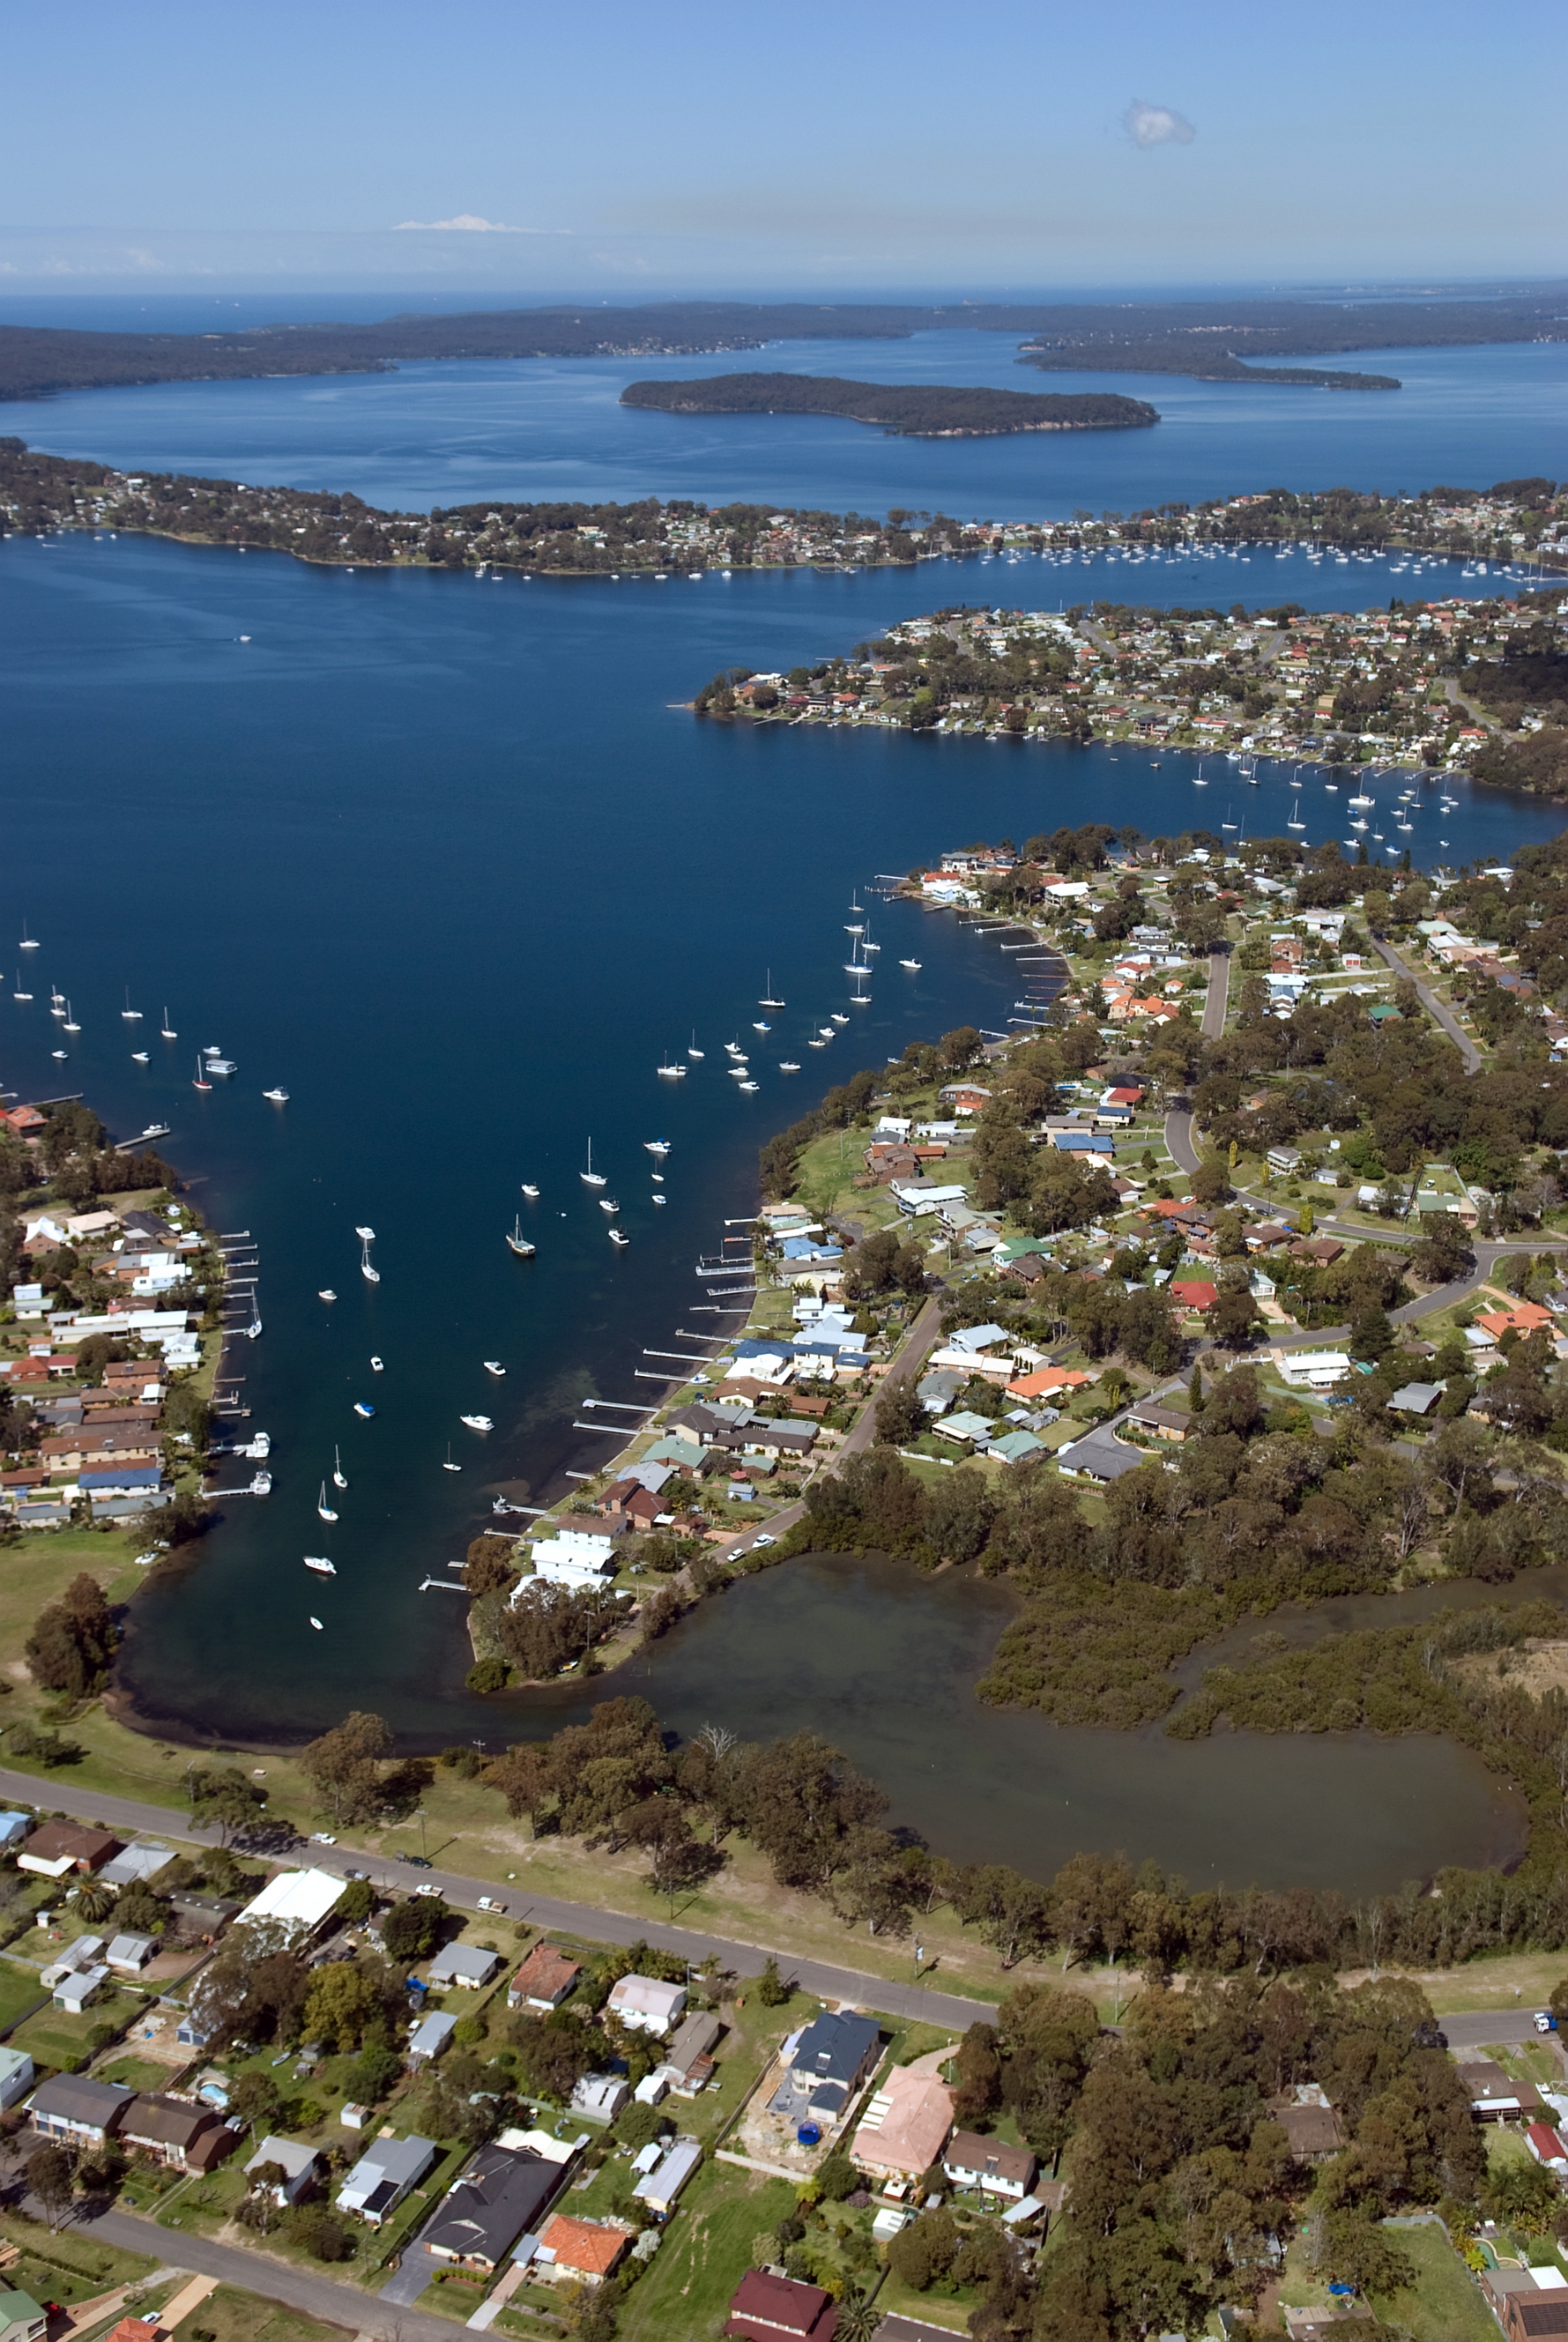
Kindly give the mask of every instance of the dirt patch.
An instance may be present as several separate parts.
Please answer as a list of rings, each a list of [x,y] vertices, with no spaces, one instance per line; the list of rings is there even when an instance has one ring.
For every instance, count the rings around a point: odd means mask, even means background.
[[[1534,1639],[1499,1653],[1470,1655],[1453,1663],[1454,1672],[1468,1686],[1507,1684],[1537,1699],[1553,1690],[1568,1691],[1568,1640]]]

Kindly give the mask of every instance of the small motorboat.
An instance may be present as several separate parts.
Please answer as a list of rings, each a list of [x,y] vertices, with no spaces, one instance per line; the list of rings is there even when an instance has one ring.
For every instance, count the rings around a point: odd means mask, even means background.
[[[63,1050],[55,1050],[51,1052],[52,1059],[58,1061],[65,1061],[69,1054]]]
[[[361,1400],[356,1400],[354,1404],[354,1412],[364,1419],[373,1418],[376,1411],[373,1404]]]
[[[531,1199],[537,1199],[540,1191],[536,1184],[522,1183],[522,1193]]]
[[[329,1287],[318,1289],[318,1297],[325,1302],[330,1303],[335,1302],[337,1297],[335,1289]]]
[[[666,1156],[671,1150],[671,1142],[664,1138],[654,1141],[644,1142],[644,1149],[661,1159]]]
[[[846,1016],[837,1012],[832,1012],[831,1020],[834,1025],[841,1027],[848,1025],[850,1021]]]
[[[324,1631],[324,1626],[322,1621],[312,1613],[308,1617],[308,1622],[312,1628],[317,1631]]]
[[[493,1359],[487,1359],[482,1362],[486,1371],[497,1377],[504,1377],[507,1371],[505,1366],[500,1362]]]
[[[335,1524],[339,1516],[336,1511],[329,1506],[326,1500],[325,1483],[325,1478],[321,1484],[317,1506],[318,1516],[325,1521]]]
[[[607,1214],[612,1215],[618,1213],[619,1207],[617,1201],[602,1197],[598,1200],[600,1209]]]
[[[740,1087],[744,1093],[755,1093],[760,1086],[754,1080],[747,1079],[741,1083]]]
[[[315,1573],[325,1576],[335,1576],[335,1566],[329,1557],[307,1555],[303,1557],[305,1566]]]
[[[514,1230],[505,1234],[505,1241],[508,1247],[517,1257],[533,1257],[537,1248],[533,1242],[524,1237],[521,1229],[520,1216],[514,1215]]]
[[[652,1202],[656,1206],[664,1206],[668,1199],[664,1194],[656,1192],[652,1196]]]
[[[133,1062],[145,1066],[149,1063],[149,1054],[145,1051],[132,1052],[133,1057]]]
[[[461,1422],[471,1428],[480,1432],[489,1432],[494,1427],[490,1416],[481,1414],[462,1414],[460,1417]]]
[[[275,1086],[263,1092],[264,1097],[271,1102],[281,1104],[289,1102],[289,1094],[286,1089]]]
[[[664,1176],[661,1171],[654,1171],[650,1174],[652,1180],[662,1185]]]
[[[788,1074],[800,1072],[801,1068],[798,1061],[779,1061],[779,1071]]]
[[[363,1242],[374,1242],[375,1238],[375,1231],[367,1226],[361,1225],[355,1227],[354,1234]]]
[[[918,972],[922,966],[922,963],[916,959],[911,958],[902,958],[899,964],[903,967],[913,972]]]
[[[144,1142],[155,1140],[169,1136],[171,1126],[165,1123],[155,1123],[145,1126],[140,1136]]]
[[[347,1488],[348,1483],[342,1470],[340,1450],[335,1444],[335,1464],[333,1476],[334,1485],[341,1490]]]
[[[236,1070],[235,1063],[220,1056],[207,1056],[205,1060],[206,1071],[210,1074],[225,1077],[233,1076]]]
[[[629,1245],[630,1239],[619,1228],[612,1226],[609,1231],[610,1240],[619,1247],[624,1247]]]
[[[449,1443],[443,1468],[449,1472],[456,1473],[461,1471],[463,1467],[452,1458]]]
[[[373,1354],[370,1360],[370,1365],[373,1371],[379,1374],[385,1371],[384,1361],[379,1356]]]
[[[764,1034],[772,1030],[771,1023],[764,1020],[754,1020],[752,1028],[759,1033]]]

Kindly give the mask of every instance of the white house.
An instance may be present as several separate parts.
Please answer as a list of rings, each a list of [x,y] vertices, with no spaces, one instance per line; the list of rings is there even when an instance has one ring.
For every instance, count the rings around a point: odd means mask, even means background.
[[[269,2183],[268,2191],[276,2203],[291,2205],[299,2201],[319,2172],[322,2161],[317,2150],[304,2144],[269,2134],[245,2167],[245,2177],[251,2178],[264,2165],[271,2164],[279,2167],[285,2174],[284,2181]]]
[[[236,1927],[261,1920],[275,1923],[292,1937],[313,1932],[335,1907],[345,1889],[343,1877],[316,1868],[280,1872],[236,1917]]]
[[[1326,1389],[1332,1387],[1350,1374],[1353,1362],[1346,1352],[1335,1350],[1286,1350],[1280,1347],[1273,1355],[1284,1383],[1293,1388]]]
[[[442,1987],[452,1985],[474,1989],[483,1988],[502,1964],[499,1954],[473,1946],[454,1944],[445,1948],[431,1964],[429,1974],[431,1984]]]
[[[666,2033],[684,2007],[687,1996],[685,1987],[632,1973],[619,1979],[609,1994],[606,2007],[626,2028],[643,2030],[661,2036]]]
[[[580,1588],[605,1584],[615,1573],[613,1539],[604,1534],[564,1528],[553,1538],[534,1543],[531,1548],[537,1580]],[[528,1579],[521,1580],[512,1601],[526,1589]]]

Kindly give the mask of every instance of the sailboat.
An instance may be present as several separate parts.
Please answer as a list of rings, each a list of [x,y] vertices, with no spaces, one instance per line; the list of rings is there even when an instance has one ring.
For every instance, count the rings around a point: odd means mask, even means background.
[[[320,1486],[317,1507],[318,1515],[325,1522],[335,1523],[339,1516],[337,1512],[328,1506],[326,1499],[326,1485],[324,1478]]]
[[[766,974],[766,985],[764,996],[759,1000],[758,1005],[767,1009],[776,1009],[784,1007],[786,1004],[782,998],[774,997],[770,966]]]
[[[706,1053],[696,1046],[694,1028],[693,1029],[692,1044],[688,1046],[687,1056],[694,1061],[700,1061],[704,1059]]]
[[[520,1215],[515,1215],[514,1219],[514,1229],[504,1236],[507,1246],[517,1257],[533,1257],[537,1250],[535,1245],[524,1237],[521,1230]]]
[[[29,936],[25,921],[19,948],[24,951],[36,950],[40,947],[38,940]]]
[[[165,1004],[163,1012],[163,1020],[160,1036],[166,1040],[172,1040],[178,1037],[177,1031],[170,1026],[169,1014]]]
[[[211,1082],[205,1078],[205,1064],[199,1056],[196,1061],[196,1068],[193,1085],[198,1091],[206,1092],[210,1091],[213,1086]]]
[[[63,1028],[65,1032],[73,1034],[79,1033],[81,1029],[80,1025],[74,1018],[74,1011],[68,999]]]
[[[131,1008],[128,985],[125,989],[125,1006],[120,1013],[124,1021],[141,1021],[142,1012]]]
[[[605,1176],[595,1172],[593,1167],[592,1154],[592,1142],[590,1137],[587,1144],[587,1166],[578,1175],[584,1184],[596,1188],[603,1187],[606,1183]]]
[[[348,1485],[346,1476],[342,1473],[340,1449],[335,1444],[335,1465],[332,1477],[335,1485],[340,1490],[347,1489]]]
[[[448,1443],[447,1451],[443,1468],[450,1472],[460,1472],[463,1468],[461,1465],[454,1461],[451,1455],[450,1442]]]
[[[380,1273],[371,1264],[369,1248],[374,1237],[374,1231],[364,1227],[355,1230],[362,1243],[361,1274],[366,1281],[375,1285],[380,1282]]]
[[[685,1078],[688,1071],[686,1066],[678,1063],[671,1064],[666,1056],[656,1071],[660,1076],[674,1080]]]
[[[16,976],[16,988],[13,995],[15,1001],[22,1003],[30,1003],[34,996],[31,991],[22,989],[22,978],[19,968]]]
[[[857,933],[856,940],[852,948],[852,962],[844,964],[844,971],[858,978],[867,977],[871,971],[864,966],[860,957],[860,945]]]

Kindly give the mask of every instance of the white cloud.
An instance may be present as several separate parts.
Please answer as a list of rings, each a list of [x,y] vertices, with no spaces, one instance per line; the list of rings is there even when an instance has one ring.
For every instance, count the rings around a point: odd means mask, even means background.
[[[408,220],[396,224],[399,231],[438,232],[457,232],[514,235],[543,235],[569,233],[564,230],[544,230],[514,226],[493,221],[479,215],[465,214],[434,222]]]
[[[1186,145],[1192,143],[1196,134],[1193,125],[1177,110],[1134,98],[1123,115],[1124,125],[1135,145],[1145,148],[1169,143]]]

